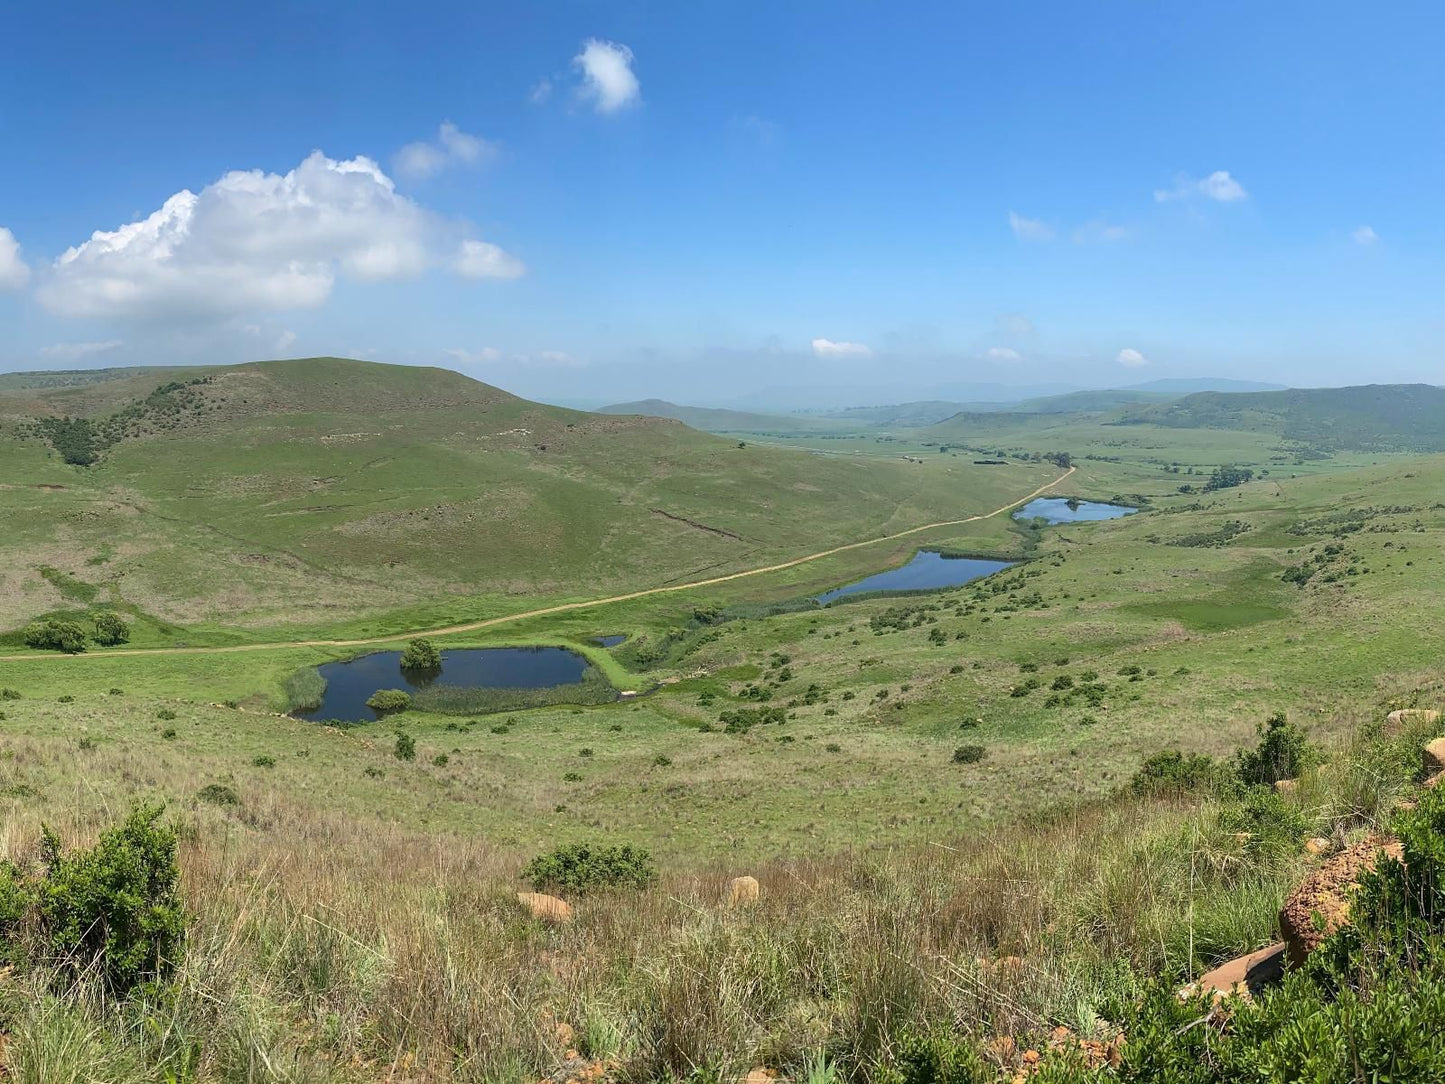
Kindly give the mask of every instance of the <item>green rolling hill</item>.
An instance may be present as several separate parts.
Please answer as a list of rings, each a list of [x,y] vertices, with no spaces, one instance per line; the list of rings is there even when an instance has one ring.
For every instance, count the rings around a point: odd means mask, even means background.
[[[0,507],[8,531],[0,547],[0,628],[87,598],[114,601],[180,625],[326,627],[362,614],[451,605],[469,615],[517,608],[515,600],[568,599],[727,572],[996,506],[1045,482],[1053,467],[1018,464],[1000,474],[954,462],[923,467],[893,458],[843,458],[755,446],[705,434],[668,419],[583,412],[536,404],[450,371],[323,358],[134,374],[77,386],[0,391],[0,457],[7,465]],[[59,448],[87,441],[93,464],[68,464]]]

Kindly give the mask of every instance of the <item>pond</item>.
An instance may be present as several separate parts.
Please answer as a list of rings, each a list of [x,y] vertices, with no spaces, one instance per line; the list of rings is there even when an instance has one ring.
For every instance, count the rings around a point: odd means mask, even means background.
[[[467,688],[538,689],[580,683],[589,665],[585,656],[558,646],[443,650],[440,672],[401,671],[399,651],[378,652],[317,667],[327,684],[320,704],[315,710],[294,713],[298,719],[369,722],[381,717],[365,703],[379,689],[401,689],[414,694],[433,685]]]
[[[1069,498],[1036,498],[1014,513],[1014,518],[1023,521],[1042,517],[1051,525],[1096,521],[1118,518],[1136,513],[1139,509],[1128,506],[1086,501]]]
[[[628,639],[628,634],[614,634],[610,635],[599,636],[591,638],[590,642],[598,645],[604,648],[610,648],[619,645]]]
[[[936,551],[919,550],[906,565],[873,575],[857,582],[834,589],[816,597],[816,601],[824,605],[844,596],[868,592],[930,590],[959,586],[1012,566],[1016,562],[964,557],[951,557]]]

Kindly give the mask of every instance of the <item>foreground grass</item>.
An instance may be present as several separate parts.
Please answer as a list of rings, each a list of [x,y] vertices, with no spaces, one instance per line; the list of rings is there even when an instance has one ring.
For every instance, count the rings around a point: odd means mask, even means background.
[[[644,892],[581,897],[571,925],[549,926],[523,915],[514,900],[523,853],[453,834],[313,805],[282,779],[254,781],[237,807],[175,802],[188,921],[187,955],[169,987],[118,1002],[15,971],[0,979],[0,1027],[7,1033],[6,1066],[18,1081],[429,1081],[530,1080],[566,1065],[568,1045],[626,1079],[728,1079],[760,1064],[795,1075],[824,1059],[836,1077],[888,1081],[915,1036],[944,1034],[983,1046],[996,1035],[1039,1044],[1053,1027],[1110,1039],[1118,1025],[1109,1008],[1136,998],[1153,975],[1177,982],[1221,959],[1269,942],[1279,901],[1307,864],[1298,847],[1305,833],[1349,839],[1384,822],[1396,797],[1408,789],[1423,729],[1384,741],[1370,728],[1336,750],[1281,812],[1290,830],[1241,840],[1233,800],[1197,795],[1162,799],[1120,794],[984,833],[880,852],[760,863],[666,864],[660,883]],[[85,843],[118,812],[80,779],[74,791],[23,792],[12,780],[43,763],[59,738],[8,739],[4,854],[22,863],[36,850],[40,822],[51,822],[69,843]],[[105,746],[88,751],[96,777],[136,780],[146,758]],[[756,875],[763,889],[755,906],[731,909],[723,902],[728,877]]]

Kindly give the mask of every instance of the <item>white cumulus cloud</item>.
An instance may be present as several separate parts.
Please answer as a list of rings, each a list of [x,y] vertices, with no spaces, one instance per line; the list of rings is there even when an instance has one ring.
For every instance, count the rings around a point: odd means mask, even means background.
[[[872,349],[865,344],[843,341],[834,341],[824,338],[816,338],[811,341],[812,349],[816,357],[828,359],[863,358],[872,356]]]
[[[361,157],[341,162],[315,152],[285,175],[254,170],[230,172],[198,193],[181,190],[148,217],[111,231],[96,231],[89,240],[65,252],[44,275],[37,292],[42,304],[60,315],[88,317],[193,318],[316,307],[327,301],[338,276],[374,281],[414,276],[431,267],[449,265],[473,278],[478,260],[520,275],[520,265],[491,245],[480,256],[457,244],[457,228],[396,191],[392,181],[373,160]]]
[[[500,360],[502,356],[501,351],[493,347],[487,346],[474,351],[463,348],[450,348],[443,351],[445,355],[465,364],[486,363],[494,363]]]
[[[20,256],[20,245],[9,228],[0,227],[0,290],[18,290],[23,288],[30,279],[30,269]]]
[[[1022,359],[1020,352],[1012,348],[1006,347],[993,347],[987,350],[987,358],[994,361],[1009,362],[1016,362]]]
[[[1031,219],[1010,211],[1008,217],[1010,226],[1015,236],[1021,240],[1036,241],[1047,241],[1054,239],[1055,233],[1053,228],[1041,220]]]
[[[121,340],[65,343],[58,343],[41,348],[39,353],[48,359],[66,361],[74,361],[118,349],[122,344]]]
[[[1195,179],[1186,174],[1179,174],[1173,189],[1159,189],[1154,192],[1154,198],[1158,202],[1187,199],[1198,196],[1220,202],[1237,202],[1248,198],[1248,193],[1238,181],[1234,179],[1228,171],[1218,169],[1203,179]]]
[[[1149,359],[1139,350],[1132,348],[1123,348],[1118,353],[1116,359],[1120,365],[1131,368],[1138,368],[1150,364]]]
[[[1351,234],[1352,239],[1359,245],[1368,247],[1378,242],[1379,236],[1373,228],[1367,225],[1362,225],[1354,230]]]
[[[415,142],[405,145],[394,157],[394,168],[399,175],[412,179],[421,180],[431,177],[454,165],[472,165],[484,163],[494,157],[497,150],[496,145],[480,137],[464,132],[451,122],[447,121],[440,126],[436,140]]]
[[[640,84],[632,69],[633,53],[626,45],[590,38],[584,44],[580,53],[573,60],[574,66],[579,69],[582,79],[581,93],[584,99],[591,101],[599,113],[612,113],[632,105],[640,100]]]

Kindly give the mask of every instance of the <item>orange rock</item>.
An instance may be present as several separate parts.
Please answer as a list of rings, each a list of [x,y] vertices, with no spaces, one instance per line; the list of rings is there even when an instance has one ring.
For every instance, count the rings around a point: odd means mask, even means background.
[[[1330,849],[1331,845],[1329,840],[1322,837],[1315,837],[1305,841],[1304,848],[1305,853],[1313,855],[1319,855],[1327,853]]]
[[[1278,780],[1274,783],[1274,788],[1277,793],[1290,793],[1298,790],[1299,782],[1297,779],[1284,779]]]
[[[991,1054],[1004,1063],[1011,1063],[1014,1059],[1016,1052],[1016,1041],[1010,1036],[999,1036],[991,1040],[988,1047]]]
[[[753,876],[745,876],[733,878],[728,884],[727,906],[734,907],[747,905],[757,901],[760,893],[760,884]]]
[[[1431,709],[1415,709],[1398,709],[1389,713],[1386,718],[1386,723],[1384,731],[1386,737],[1391,737],[1397,734],[1407,725],[1417,721],[1432,723],[1438,721],[1440,717],[1439,711]]]
[[[1290,963],[1299,967],[1310,952],[1319,946],[1327,935],[1348,922],[1349,900],[1363,872],[1374,869],[1381,853],[1396,860],[1404,858],[1400,841],[1377,837],[1371,837],[1327,859],[1291,893],[1280,913],[1280,927]],[[1324,930],[1317,928],[1316,913],[1323,921]]]
[[[1230,961],[1203,975],[1194,986],[1196,990],[1224,994],[1241,994],[1247,996],[1265,985],[1282,978],[1286,946],[1281,942]]]
[[[556,923],[569,923],[572,919],[572,909],[569,904],[557,897],[541,893],[517,893],[516,898],[521,905],[528,909],[533,917]]]
[[[575,1037],[575,1030],[569,1023],[560,1021],[556,1024],[555,1031],[556,1040],[560,1046],[569,1047],[574,1043]]]
[[[749,1072],[742,1080],[742,1084],[772,1084],[776,1076],[775,1072],[766,1068],[760,1067],[756,1067]]]
[[[1445,738],[1438,738],[1425,745],[1423,752],[1423,759],[1426,770],[1432,773],[1445,769]]]

